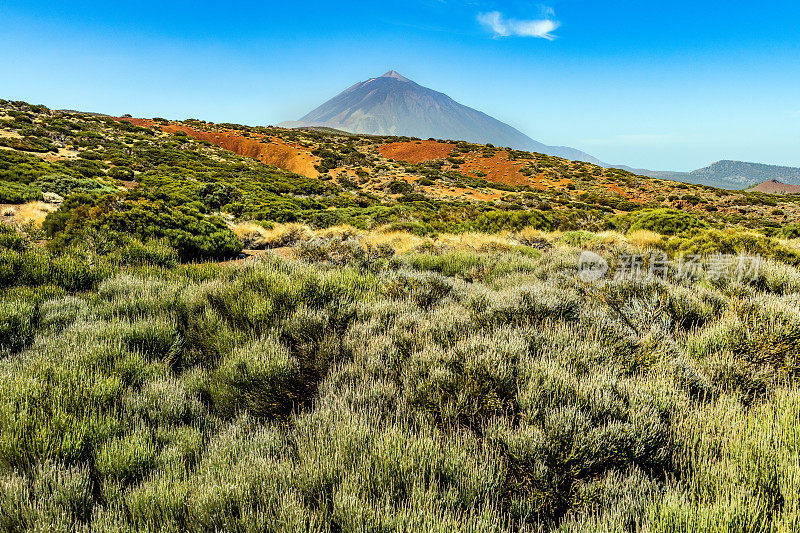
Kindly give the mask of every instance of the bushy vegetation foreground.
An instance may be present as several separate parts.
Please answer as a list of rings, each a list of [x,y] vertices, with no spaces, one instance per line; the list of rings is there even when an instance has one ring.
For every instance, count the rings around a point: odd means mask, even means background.
[[[734,277],[580,281],[576,240],[614,261],[641,250],[625,240],[610,243],[590,234],[568,235],[540,250],[521,245],[486,251],[455,250],[432,243],[402,253],[348,235],[298,242],[293,260],[270,254],[238,264],[178,264],[178,252],[165,245],[128,242],[111,253],[98,256],[90,241],[55,254],[7,231],[0,235],[0,531],[538,531],[796,531],[800,526],[800,270],[768,259],[754,278],[738,281]]]

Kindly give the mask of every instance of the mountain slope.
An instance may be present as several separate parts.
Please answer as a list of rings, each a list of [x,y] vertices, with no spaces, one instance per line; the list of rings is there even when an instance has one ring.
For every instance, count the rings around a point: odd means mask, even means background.
[[[458,103],[445,94],[424,87],[406,78],[394,71],[390,71],[382,76],[358,83],[312,111],[297,121],[279,124],[285,127],[324,126],[361,134],[409,136],[423,138],[462,140],[478,143],[488,143],[570,159],[600,164],[599,160],[577,149],[559,146],[549,146],[536,141],[514,128],[486,114]]]
[[[777,180],[785,184],[800,185],[800,168],[727,160],[722,160],[703,168],[688,172],[653,171],[644,169],[634,169],[621,165],[614,165],[613,168],[620,168],[631,171],[637,174],[662,179],[667,179],[731,189],[742,189],[771,180]]]
[[[705,180],[712,183],[729,183],[743,187],[749,186],[772,179],[776,179],[788,184],[800,184],[800,168],[789,167],[736,161],[724,160],[712,164],[708,167],[694,171],[689,174],[689,179]]]

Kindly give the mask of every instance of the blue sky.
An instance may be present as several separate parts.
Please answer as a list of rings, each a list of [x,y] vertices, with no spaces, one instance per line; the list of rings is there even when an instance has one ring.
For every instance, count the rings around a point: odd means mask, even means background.
[[[655,169],[690,170],[723,158],[800,166],[800,4],[793,2],[635,1],[597,2],[555,0],[544,3],[505,1],[406,0],[403,5],[378,2],[262,2],[146,1],[135,2],[0,2],[0,98],[20,99],[49,106],[147,117],[190,118],[251,124],[269,124],[297,118],[350,85],[391,69],[508,123],[541,142],[577,147],[608,162]]]

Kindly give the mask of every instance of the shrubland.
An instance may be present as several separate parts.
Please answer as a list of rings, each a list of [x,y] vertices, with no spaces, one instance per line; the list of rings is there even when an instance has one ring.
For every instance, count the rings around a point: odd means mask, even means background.
[[[290,260],[271,254],[234,264],[180,263],[180,254],[164,240],[142,244],[131,237],[113,252],[101,253],[87,241],[55,254],[16,237],[3,239],[0,311],[0,520],[4,530],[275,530],[416,530],[513,531],[522,530],[789,531],[798,527],[799,432],[800,270],[768,259],[753,279],[605,279],[589,284],[578,276],[579,255],[586,246],[616,262],[623,254],[648,253],[621,234],[526,234],[550,246],[528,247],[516,235],[422,238],[400,233],[367,233],[345,228],[321,231],[299,228]]]
[[[191,138],[105,117],[55,112],[18,102],[1,102],[7,111],[3,127],[28,129],[57,148],[57,159],[0,149],[0,191],[16,216],[35,202],[61,197],[41,224],[0,225],[0,529],[7,531],[792,531],[800,529],[800,244],[793,224],[757,220],[757,209],[776,201],[746,193],[724,193],[745,210],[742,216],[629,200],[594,187],[601,178],[645,190],[654,183],[621,171],[592,168],[534,154],[508,152],[536,172],[572,173],[572,188],[540,192],[516,188],[496,202],[432,198],[415,182],[394,179],[383,196],[329,179],[306,178],[225,152]],[[314,143],[326,174],[335,173],[340,157],[378,174],[367,140],[315,131],[290,131],[283,140]],[[424,179],[447,188],[462,177],[443,166],[425,165]],[[453,142],[452,165],[471,152],[494,158],[497,148]],[[602,257],[611,270],[595,278],[583,277],[587,251]],[[757,257],[759,267],[743,277],[734,259]],[[675,202],[717,193],[682,186]],[[697,255],[695,276],[681,276],[680,259]],[[640,259],[641,275],[623,276],[633,256]],[[183,123],[210,132],[216,126],[191,119]],[[669,261],[664,271],[655,268],[662,255]],[[788,198],[776,218],[793,209]],[[262,131],[238,127],[250,136]]]

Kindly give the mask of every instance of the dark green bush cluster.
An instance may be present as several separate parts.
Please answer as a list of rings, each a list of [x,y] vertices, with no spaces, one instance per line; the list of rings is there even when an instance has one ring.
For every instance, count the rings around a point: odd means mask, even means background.
[[[663,249],[675,254],[690,254],[702,256],[709,256],[717,254],[732,255],[744,255],[756,254],[764,257],[773,258],[792,265],[800,265],[800,252],[784,245],[774,239],[757,234],[730,229],[726,230],[713,230],[712,229],[691,232],[683,236],[672,237],[662,244]]]
[[[53,286],[62,288],[68,291],[79,291],[91,289],[101,280],[107,276],[107,270],[99,265],[91,265],[79,254],[66,254],[53,255],[41,249],[31,248],[22,251],[8,250],[0,250],[0,288],[23,287]]]
[[[653,209],[640,211],[624,219],[624,223],[627,227],[628,231],[647,230],[666,235],[677,235],[695,229],[703,229],[708,227],[707,223],[700,219],[695,214],[686,212],[669,209]]]
[[[124,199],[108,196],[96,200],[87,195],[76,195],[47,217],[43,227],[54,239],[48,244],[52,250],[60,250],[86,239],[87,235],[96,235],[103,241],[98,243],[103,252],[113,250],[130,235],[143,242],[159,240],[177,251],[180,258],[185,261],[213,257],[221,258],[233,256],[242,250],[242,245],[223,220],[217,217],[207,217],[191,205],[166,205],[161,201],[132,195]]]
[[[34,136],[24,136],[26,137],[18,138],[0,137],[0,146],[4,146],[16,150],[27,152],[56,152],[59,150],[49,140]]]
[[[31,186],[13,182],[0,182],[0,203],[19,204],[42,199],[42,192],[36,188]]]
[[[411,192],[413,189],[413,185],[404,181],[396,180],[389,183],[387,187],[390,192],[394,194],[405,194]]]

